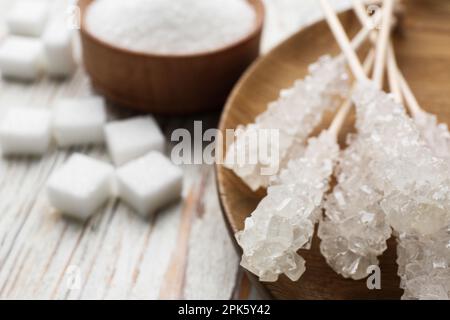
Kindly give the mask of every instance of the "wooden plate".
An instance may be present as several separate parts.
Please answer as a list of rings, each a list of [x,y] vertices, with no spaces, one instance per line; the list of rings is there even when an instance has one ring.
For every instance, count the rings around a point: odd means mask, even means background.
[[[448,97],[450,86],[450,2],[438,0],[405,0],[405,15],[395,39],[395,45],[400,66],[423,107],[427,110],[438,115],[440,121],[450,123],[450,111]],[[269,102],[277,99],[280,89],[290,87],[294,80],[305,76],[308,65],[325,53],[338,53],[337,46],[324,20],[291,37],[253,65],[242,78],[230,96],[221,118],[220,129],[235,128],[239,124],[245,124],[253,121],[256,115],[265,110]],[[326,263],[319,251],[319,239],[315,236],[311,250],[301,250],[300,254],[306,259],[307,270],[298,282],[292,282],[282,275],[276,283],[261,283],[251,274],[252,280],[273,298],[284,299],[398,299],[402,293],[397,275],[395,240],[390,239],[389,248],[381,258],[381,290],[367,290],[366,280],[357,281],[345,279],[335,273]],[[255,208],[260,200],[264,196],[264,192],[253,193],[230,171],[219,165],[216,169],[219,194],[225,218],[232,234],[243,228],[245,219]],[[359,30],[360,26],[352,12],[344,12],[340,17],[350,36]],[[340,138],[341,143],[346,134],[353,129],[353,120],[349,119]],[[325,128],[329,120],[329,116],[320,129]]]

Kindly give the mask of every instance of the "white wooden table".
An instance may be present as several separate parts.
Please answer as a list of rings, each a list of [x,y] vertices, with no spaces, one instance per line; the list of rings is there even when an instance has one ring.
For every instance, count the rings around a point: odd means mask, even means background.
[[[154,299],[162,298],[203,299],[258,298],[239,266],[239,258],[234,248],[223,221],[216,193],[213,169],[208,166],[185,166],[184,171],[184,188],[182,201],[161,211],[149,220],[142,219],[126,206],[117,200],[112,200],[94,217],[84,224],[67,220],[51,209],[45,196],[45,183],[52,171],[61,166],[70,154],[76,151],[109,161],[107,154],[103,147],[51,151],[46,157],[32,159],[26,158],[0,159],[0,299]],[[44,78],[38,82],[29,84],[0,80],[0,118],[7,108],[19,105],[41,105],[51,108],[53,101],[61,97],[72,97],[88,95],[91,91],[89,80],[81,67],[71,79],[61,82]],[[266,0],[267,18],[262,47],[262,54],[303,25],[320,17],[320,10],[316,0]],[[159,119],[162,127],[168,138],[173,130],[180,127],[192,127],[194,120],[203,120],[203,127],[215,127],[219,113],[180,119]],[[4,15],[15,0],[0,0],[0,41],[6,34]],[[63,12],[66,5],[73,1],[53,0],[55,12]],[[124,112],[110,107],[110,118],[128,116]],[[336,0],[339,6],[346,6],[348,1]]]

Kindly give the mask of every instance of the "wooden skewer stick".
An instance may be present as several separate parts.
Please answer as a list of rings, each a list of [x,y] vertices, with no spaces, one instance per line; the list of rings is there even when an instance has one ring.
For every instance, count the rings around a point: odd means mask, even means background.
[[[393,59],[395,64],[395,68],[397,76],[397,80],[404,98],[407,106],[411,113],[412,113],[413,117],[417,117],[419,115],[424,112],[417,100],[412,90],[398,67],[396,60],[395,62],[395,57],[394,50],[392,50],[393,54],[392,53],[391,59]]]
[[[403,75],[399,68],[396,60],[395,53],[393,45],[391,40],[389,45],[388,52],[388,72],[389,80],[391,91],[394,95],[395,100],[399,103],[403,103],[403,99],[405,99],[406,105],[414,117],[416,117],[425,112],[421,107],[416,98],[412,90]]]
[[[387,60],[388,68],[388,79],[390,87],[395,99],[398,103],[402,103],[402,95],[398,79],[397,71],[396,69],[398,68],[396,63],[394,54],[392,40],[390,40],[388,47],[388,62]],[[364,6],[361,0],[353,0],[353,7],[356,14],[361,23],[370,29],[371,19],[367,14],[365,10]],[[371,40],[375,43],[374,36],[376,37],[376,33],[372,32],[371,36]]]
[[[368,24],[363,24],[363,27],[352,40],[351,43],[352,50],[355,51],[365,42],[369,35],[370,35],[372,42],[373,36],[373,29],[371,25],[370,27],[370,23]],[[380,23],[381,21],[382,16],[380,12],[378,12],[374,15],[373,20],[373,24],[376,25]]]
[[[391,27],[394,4],[394,0],[385,0],[384,5],[382,11],[383,16],[381,28],[376,47],[376,55],[373,79],[376,85],[381,89],[384,76],[384,72],[386,63],[387,52],[387,48],[390,36]]]
[[[351,108],[353,104],[352,99],[348,98],[342,105],[333,120],[329,128],[329,132],[333,134],[336,139]],[[365,74],[369,74],[373,66],[375,58],[375,52],[372,48],[369,52],[364,62],[363,67]]]
[[[398,103],[403,103],[403,99],[402,92],[399,81],[398,72],[398,68],[397,63],[395,57],[392,40],[390,40],[388,48],[388,78],[390,90],[394,97],[394,100]]]
[[[370,34],[370,39],[373,44],[376,44],[377,38],[377,27],[381,21],[381,19],[374,19],[377,18],[381,18],[381,12],[377,10],[373,17],[369,16],[365,8],[362,0],[353,0],[353,8],[356,15],[361,24],[366,28],[372,30]],[[397,20],[394,15],[392,22],[391,29],[397,24]]]
[[[412,90],[403,75],[399,71],[398,76],[398,77],[402,91],[403,94],[405,98],[407,104],[414,117],[418,116],[419,114],[424,112],[420,105],[419,104]]]
[[[406,101],[406,104],[410,110],[414,117],[424,112],[420,106],[416,98],[406,80],[401,72],[399,68],[396,60],[394,47],[391,39],[389,42],[387,55],[388,57],[388,78],[391,91],[394,95],[395,100],[399,103],[403,103],[403,97]],[[362,24],[366,26],[366,29],[370,27],[370,19],[364,9],[363,3],[359,0],[353,0],[353,6],[356,13]]]
[[[363,25],[363,29],[355,36],[351,43],[346,34],[334,11],[326,0],[321,0],[321,4],[328,22],[332,31],[340,46],[344,56],[346,57],[351,68],[356,78],[360,80],[369,78],[365,74],[360,62],[355,52],[355,51],[367,38],[374,30],[367,24]],[[373,19],[374,24],[377,25],[380,21],[382,17],[381,13],[376,13]]]
[[[380,21],[378,21],[373,18],[369,17],[361,0],[353,0],[352,2],[354,11],[357,17],[360,22],[365,28],[370,29],[372,30],[370,34],[370,39],[372,43],[376,43],[377,35],[377,31],[375,31],[375,27],[379,24]],[[375,14],[380,18],[381,18],[381,14],[378,10]]]
[[[366,0],[364,1],[366,5],[381,5],[383,0]]]
[[[327,0],[319,0],[326,18],[331,30],[333,33],[344,55],[347,59],[350,67],[354,75],[358,81],[363,81],[368,79],[364,72],[363,68],[355,52],[352,47],[350,42],[336,14],[330,5]]]
[[[367,16],[363,3],[359,0],[352,0],[352,3],[354,11],[358,19],[361,23],[362,25],[366,25],[367,27],[367,20],[368,22]]]

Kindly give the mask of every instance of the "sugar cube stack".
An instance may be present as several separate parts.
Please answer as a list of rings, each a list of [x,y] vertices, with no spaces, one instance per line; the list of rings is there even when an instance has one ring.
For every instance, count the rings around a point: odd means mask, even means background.
[[[144,117],[138,117],[120,121],[110,122],[105,127],[105,136],[109,152],[115,164],[120,165],[144,155],[150,151],[154,150],[163,152],[164,150],[165,139],[154,118],[150,116],[146,116]]]
[[[47,186],[47,192],[49,200],[52,206],[59,210],[64,214],[78,219],[85,220],[91,216],[106,202],[110,195],[114,179],[114,170],[112,166],[108,164],[81,154],[76,153],[71,156],[67,162],[50,177]]]
[[[0,123],[0,144],[3,155],[40,155],[46,152],[49,147],[51,139],[50,129],[51,119],[50,113],[46,109],[18,107],[9,109]]]
[[[45,27],[49,10],[48,2],[43,0],[20,0],[15,2],[12,8],[9,12],[6,19],[7,25],[10,33],[19,35],[32,36],[36,37],[41,35]]]
[[[123,200],[143,216],[149,216],[157,210],[180,197],[182,189],[182,170],[176,166],[160,152],[152,151],[150,153],[138,159],[132,161],[118,169],[116,173],[116,178],[119,196]]]
[[[29,81],[38,78],[42,72],[43,66],[43,47],[40,40],[31,38],[16,36],[9,36],[0,45],[0,69],[3,77],[12,78]]]
[[[61,77],[70,76],[75,71],[76,65],[73,52],[73,32],[65,24],[63,20],[59,19],[56,19],[47,25],[43,37],[42,36],[46,61],[46,70],[50,76],[57,77]]]
[[[53,126],[53,132],[58,145],[62,147],[99,144],[104,141],[104,134],[103,129],[106,122],[106,111],[104,98],[99,97],[88,97],[84,98],[63,99],[58,101],[54,107]]]

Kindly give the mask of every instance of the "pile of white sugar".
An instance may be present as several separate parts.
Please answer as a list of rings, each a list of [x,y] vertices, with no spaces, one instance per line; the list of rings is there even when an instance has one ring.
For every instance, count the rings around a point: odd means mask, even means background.
[[[162,54],[187,54],[217,49],[233,43],[246,36],[255,27],[256,15],[251,5],[245,0],[107,0],[96,0],[88,8],[86,19],[87,28],[92,34],[106,42],[135,51]]]

